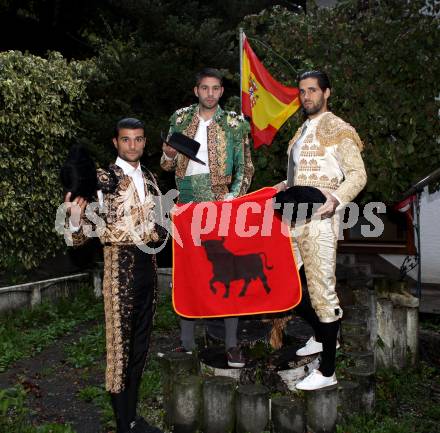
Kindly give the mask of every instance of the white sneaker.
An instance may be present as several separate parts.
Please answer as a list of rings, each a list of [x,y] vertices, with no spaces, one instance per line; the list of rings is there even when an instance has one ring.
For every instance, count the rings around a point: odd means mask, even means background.
[[[323,376],[317,369],[313,369],[311,374],[301,381],[296,384],[296,389],[303,390],[315,390],[337,384],[337,381],[335,373],[329,377]]]
[[[319,353],[323,351],[323,347],[322,343],[316,341],[314,337],[313,336],[306,342],[305,346],[297,350],[296,353],[297,356],[307,356]],[[338,341],[336,343],[336,349],[340,349],[340,345]]]
[[[297,356],[306,356],[311,355],[322,352],[323,348],[322,343],[316,341],[314,337],[313,336],[306,342],[305,346],[297,350],[296,353]]]

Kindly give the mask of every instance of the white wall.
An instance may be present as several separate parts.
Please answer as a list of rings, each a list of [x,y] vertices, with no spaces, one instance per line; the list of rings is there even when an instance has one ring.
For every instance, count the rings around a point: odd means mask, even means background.
[[[421,223],[421,254],[422,264],[421,268],[422,276],[422,282],[427,283],[433,283],[440,284],[440,190],[432,194],[428,194],[426,187],[421,198],[421,211],[420,215]],[[397,267],[400,267],[405,257],[402,255],[394,255],[389,254],[381,256]],[[417,270],[416,268],[409,273],[412,278],[417,279]]]

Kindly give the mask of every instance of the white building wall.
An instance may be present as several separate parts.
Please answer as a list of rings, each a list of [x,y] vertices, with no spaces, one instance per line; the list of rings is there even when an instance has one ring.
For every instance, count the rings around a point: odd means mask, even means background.
[[[421,198],[421,210],[420,214],[421,224],[421,262],[422,282],[440,284],[440,190],[432,194],[428,194],[426,187]],[[406,256],[400,255],[387,254],[381,256],[397,267],[400,267],[405,257]],[[417,269],[415,268],[409,274],[413,279],[417,279]]]

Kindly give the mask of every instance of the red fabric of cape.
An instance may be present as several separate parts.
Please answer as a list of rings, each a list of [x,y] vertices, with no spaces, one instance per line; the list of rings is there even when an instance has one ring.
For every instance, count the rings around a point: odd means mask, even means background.
[[[178,210],[173,217],[173,307],[179,315],[190,318],[233,316],[280,312],[288,310],[297,305],[301,299],[301,287],[288,228],[279,217],[273,214],[272,198],[277,191],[272,188],[264,188],[258,191],[230,201],[193,203],[189,205],[178,205]]]

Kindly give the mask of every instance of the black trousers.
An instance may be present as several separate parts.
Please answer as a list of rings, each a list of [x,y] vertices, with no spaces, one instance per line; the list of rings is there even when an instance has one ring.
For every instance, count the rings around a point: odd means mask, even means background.
[[[130,424],[136,419],[136,411],[140,384],[147,357],[153,320],[153,307],[155,283],[154,267],[151,256],[136,248],[133,270],[132,293],[131,300],[132,298],[131,331],[129,349],[129,359],[127,367],[125,386],[123,391],[119,393],[111,393],[111,400],[117,424],[117,433],[127,433],[130,428]]]
[[[321,362],[318,370],[325,376],[332,376],[335,371],[336,363],[336,348],[337,336],[340,324],[340,320],[329,323],[324,323],[320,321],[311,303],[310,296],[307,287],[307,282],[304,267],[303,265],[299,272],[303,289],[302,294],[302,299],[300,303],[295,309],[296,313],[310,324],[314,332],[316,341],[321,342],[323,346],[323,350],[321,356]]]

